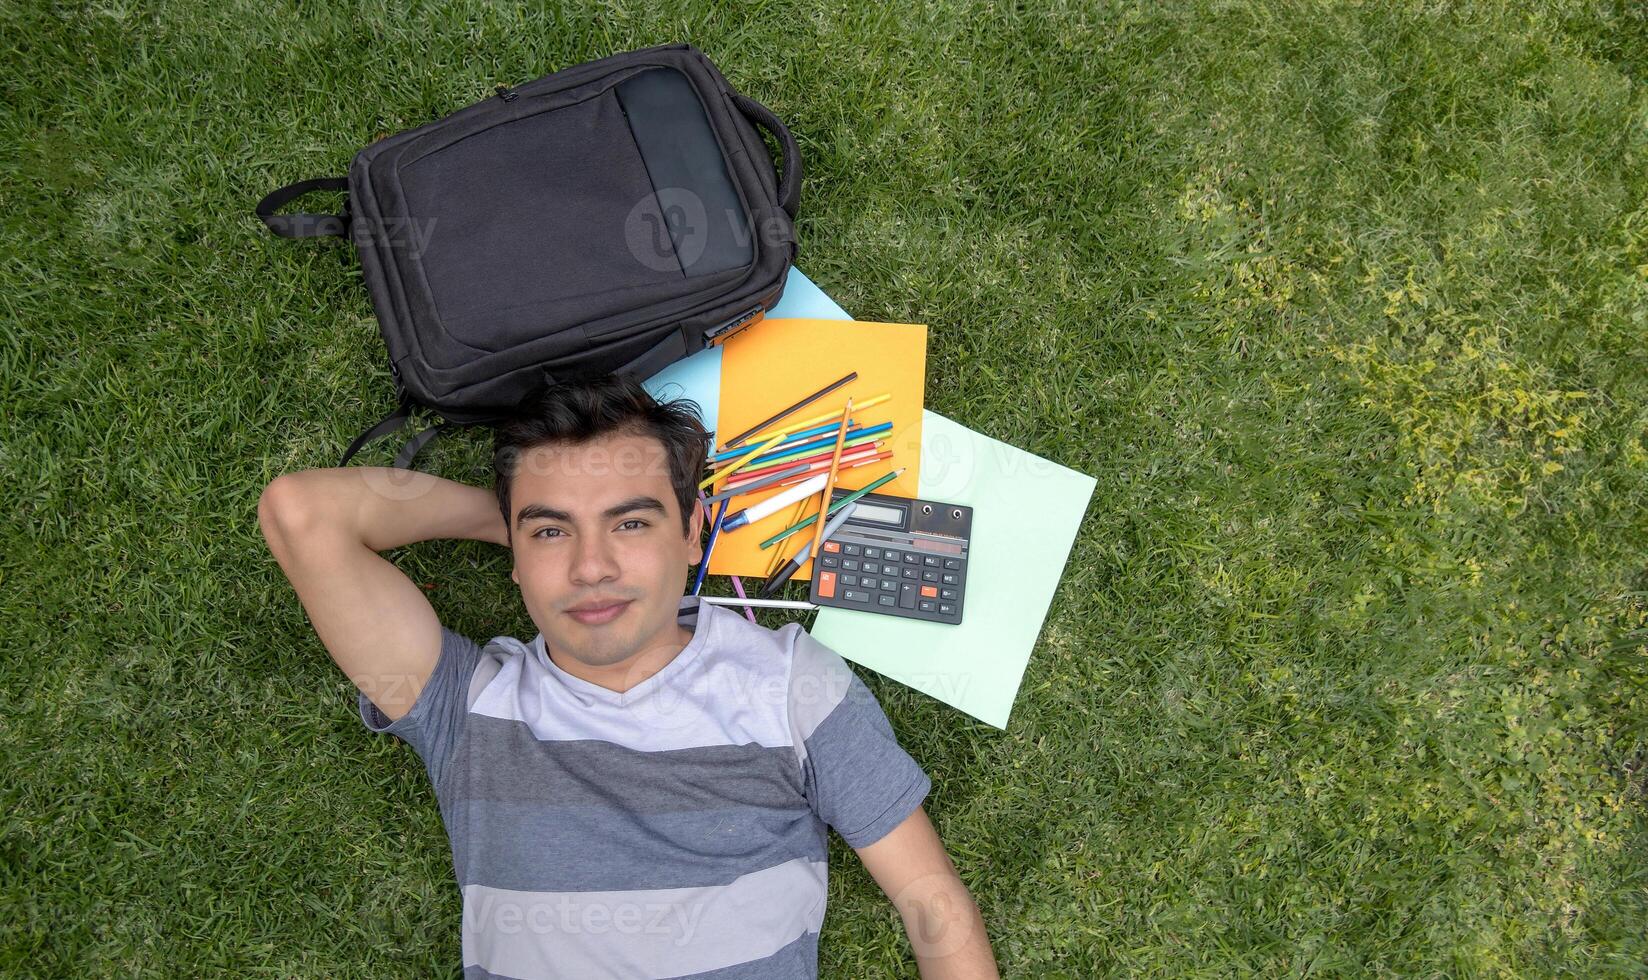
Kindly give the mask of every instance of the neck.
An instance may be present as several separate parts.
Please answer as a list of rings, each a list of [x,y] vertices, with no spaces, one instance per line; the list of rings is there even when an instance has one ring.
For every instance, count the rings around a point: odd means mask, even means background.
[[[570,657],[560,657],[546,647],[546,652],[557,667],[574,677],[618,693],[623,693],[651,677],[675,659],[692,639],[693,632],[678,624],[672,624],[669,630],[624,660],[605,665],[589,665]]]

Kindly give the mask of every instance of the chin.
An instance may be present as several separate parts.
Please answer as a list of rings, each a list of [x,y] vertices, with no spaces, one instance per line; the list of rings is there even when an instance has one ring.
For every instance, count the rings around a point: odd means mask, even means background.
[[[619,649],[613,649],[603,645],[591,650],[585,650],[573,653],[574,657],[587,666],[598,667],[610,666],[621,662],[633,656],[637,649],[630,645]]]

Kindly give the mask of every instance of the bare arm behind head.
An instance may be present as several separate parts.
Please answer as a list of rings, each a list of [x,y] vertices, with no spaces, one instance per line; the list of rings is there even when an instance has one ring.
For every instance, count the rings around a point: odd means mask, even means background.
[[[349,467],[300,471],[279,476],[265,488],[258,505],[259,524],[272,553],[293,586],[320,639],[334,661],[387,717],[397,720],[412,707],[437,662],[441,646],[440,623],[419,587],[376,552],[423,540],[461,537],[507,546],[505,527],[493,492],[413,471],[379,467]]]

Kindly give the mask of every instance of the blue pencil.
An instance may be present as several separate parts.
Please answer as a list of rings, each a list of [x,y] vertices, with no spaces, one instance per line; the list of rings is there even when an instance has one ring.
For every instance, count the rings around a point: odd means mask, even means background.
[[[716,542],[723,518],[730,503],[730,498],[721,500],[720,506],[713,519],[712,526],[701,563],[697,572],[692,594],[695,596],[699,594],[706,575],[710,560],[712,550]]]
[[[833,435],[840,426],[839,421],[799,431],[786,436],[778,445],[777,451],[789,446],[793,442],[803,441],[817,437],[826,433]],[[711,464],[734,458],[746,451],[748,447],[742,449],[736,449],[709,455],[708,460]],[[849,425],[849,436],[854,432],[854,428]]]
[[[752,460],[748,465],[752,467],[758,466],[764,462],[773,461],[780,457],[803,455],[807,452],[816,449],[833,449],[835,438],[831,436],[808,444],[786,445],[780,444],[777,448]],[[877,425],[848,430],[847,439],[851,441],[890,430],[892,426],[891,421]]]

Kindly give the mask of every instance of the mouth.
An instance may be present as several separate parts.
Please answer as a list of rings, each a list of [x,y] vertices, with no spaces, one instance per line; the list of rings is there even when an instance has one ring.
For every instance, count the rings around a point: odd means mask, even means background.
[[[624,600],[611,603],[582,606],[567,610],[567,614],[583,625],[592,626],[605,624],[617,618],[629,607],[633,600]]]

